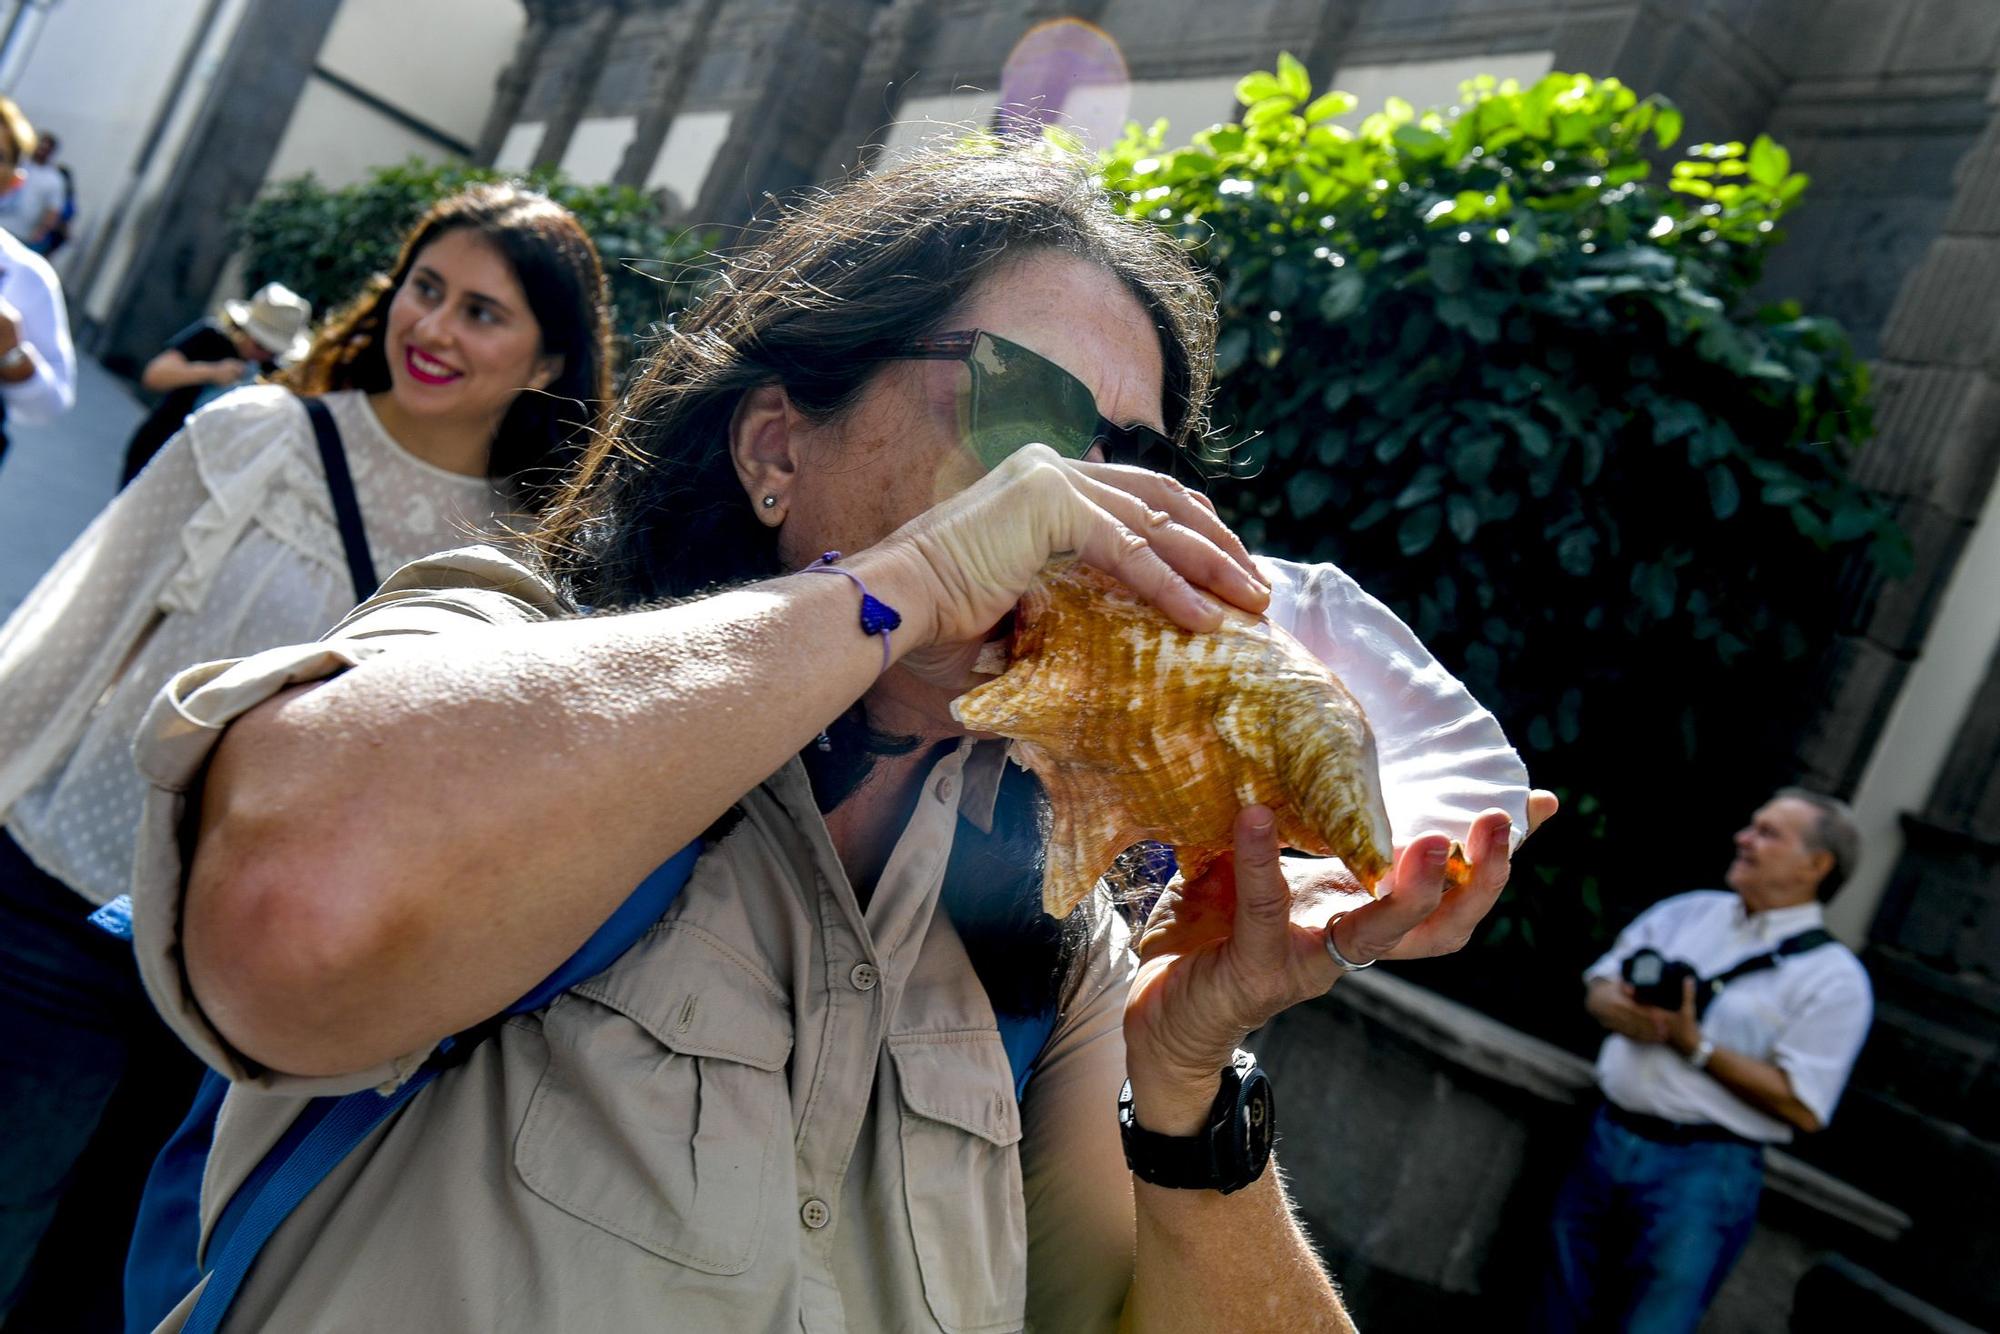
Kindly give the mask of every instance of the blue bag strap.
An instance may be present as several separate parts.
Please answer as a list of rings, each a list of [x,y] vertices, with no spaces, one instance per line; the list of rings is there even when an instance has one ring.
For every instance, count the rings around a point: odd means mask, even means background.
[[[325,403],[316,397],[302,397],[301,401],[307,413],[328,483],[330,496],[358,603],[367,600],[379,587],[351,474],[336,423]]]
[[[497,1021],[490,1021],[441,1044],[437,1057],[389,1095],[372,1090],[312,1100],[231,1197],[211,1234],[207,1250],[207,1282],[182,1334],[207,1334],[220,1328],[259,1253],[285,1219],[356,1147],[447,1068],[459,1064]],[[128,1318],[140,1329],[152,1329],[198,1280],[198,1200],[205,1153],[228,1081],[211,1072],[188,1117],[154,1165],[127,1261]],[[652,872],[581,948],[505,1013],[519,1013],[545,1005],[563,990],[596,975],[622,955],[667,911],[690,879],[703,846],[699,838]],[[111,911],[97,924],[118,935],[117,925],[129,925],[129,899],[122,911]],[[165,1295],[176,1276],[187,1280],[170,1299]]]
[[[211,1265],[206,1285],[182,1329],[182,1334],[216,1334],[264,1244],[304,1198],[373,1131],[403,1107],[437,1075],[436,1067],[427,1067],[389,1094],[366,1091],[338,1099],[261,1184],[226,1237],[218,1237],[211,1246]]]

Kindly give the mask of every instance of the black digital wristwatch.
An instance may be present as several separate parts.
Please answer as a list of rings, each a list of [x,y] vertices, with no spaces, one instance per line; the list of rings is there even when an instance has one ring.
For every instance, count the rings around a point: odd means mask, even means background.
[[[1228,1195],[1257,1181],[1268,1163],[1275,1134],[1274,1100],[1271,1082],[1250,1053],[1239,1049],[1221,1074],[1221,1087],[1202,1130],[1186,1138],[1150,1132],[1137,1124],[1130,1081],[1126,1081],[1119,1095],[1118,1118],[1127,1166],[1141,1181],[1175,1189],[1211,1189]]]

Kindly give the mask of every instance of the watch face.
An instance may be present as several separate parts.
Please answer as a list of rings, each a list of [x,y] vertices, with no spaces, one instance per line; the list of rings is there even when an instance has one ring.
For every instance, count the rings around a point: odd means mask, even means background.
[[[1252,1178],[1261,1173],[1270,1155],[1275,1133],[1274,1102],[1271,1082],[1261,1069],[1254,1069],[1243,1082],[1240,1098],[1242,1113],[1239,1120],[1244,1138],[1243,1146],[1245,1163]]]

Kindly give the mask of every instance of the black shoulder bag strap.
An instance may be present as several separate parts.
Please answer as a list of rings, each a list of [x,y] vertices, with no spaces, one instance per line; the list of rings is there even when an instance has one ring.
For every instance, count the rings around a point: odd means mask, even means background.
[[[328,407],[319,398],[302,396],[301,400],[310,420],[329,487],[333,507],[358,604],[373,595],[379,584],[374,568],[351,475],[337,426]]]
[[[1698,1011],[1705,1012],[1708,1004],[1732,982],[1748,975],[1775,967],[1784,959],[1833,942],[1836,938],[1823,928],[1812,928],[1785,939],[1771,950],[1745,959],[1713,978],[1702,981],[1698,987]]]

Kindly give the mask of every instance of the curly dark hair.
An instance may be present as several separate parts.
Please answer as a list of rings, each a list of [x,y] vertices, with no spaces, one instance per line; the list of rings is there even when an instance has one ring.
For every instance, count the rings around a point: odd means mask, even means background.
[[[562,371],[544,391],[517,393],[492,443],[488,473],[508,482],[519,500],[532,504],[550,495],[596,437],[601,416],[613,393],[607,283],[596,248],[573,214],[543,194],[505,183],[476,185],[437,202],[418,221],[404,241],[394,269],[371,280],[355,298],[327,318],[301,361],[272,378],[301,395],[345,389],[382,393],[392,384],[383,334],[390,304],[424,248],[450,231],[470,230],[492,244],[508,263],[540,328],[542,354],[561,358]]]

